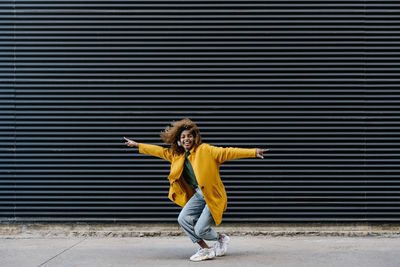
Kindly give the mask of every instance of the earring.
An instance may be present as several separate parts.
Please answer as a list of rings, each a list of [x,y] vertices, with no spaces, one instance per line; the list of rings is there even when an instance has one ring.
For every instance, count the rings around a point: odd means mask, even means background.
[[[178,146],[181,146],[181,142],[178,140],[177,142]]]

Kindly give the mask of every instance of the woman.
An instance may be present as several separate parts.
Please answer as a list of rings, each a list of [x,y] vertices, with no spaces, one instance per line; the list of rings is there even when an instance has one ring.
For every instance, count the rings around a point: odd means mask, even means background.
[[[178,222],[192,241],[200,246],[199,250],[189,259],[193,261],[200,261],[224,255],[230,238],[225,234],[216,233],[210,225],[219,225],[222,220],[222,215],[227,206],[227,198],[225,189],[219,174],[219,165],[228,160],[254,157],[263,158],[263,152],[270,151],[266,149],[255,149],[225,148],[213,146],[202,142],[199,128],[189,119],[184,119],[173,123],[172,127],[168,127],[160,134],[164,143],[170,144],[170,149],[154,145],[139,143],[124,137],[127,147],[139,147],[139,153],[151,155],[167,160],[172,163],[169,178],[170,186],[168,198],[183,208],[178,216]],[[216,240],[211,249],[203,240]]]

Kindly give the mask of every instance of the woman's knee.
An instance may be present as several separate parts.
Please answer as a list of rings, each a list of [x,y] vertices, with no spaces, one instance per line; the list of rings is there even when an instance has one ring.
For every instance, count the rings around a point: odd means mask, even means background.
[[[178,221],[179,225],[181,225],[185,222],[184,221],[182,214],[179,214],[177,221]]]
[[[196,224],[194,228],[194,231],[197,236],[201,238],[204,238],[207,234],[210,229],[211,228],[203,224]]]
[[[190,218],[188,217],[191,217],[186,214],[181,212],[179,215],[177,220],[179,224],[179,225],[183,226],[182,225],[190,224]]]

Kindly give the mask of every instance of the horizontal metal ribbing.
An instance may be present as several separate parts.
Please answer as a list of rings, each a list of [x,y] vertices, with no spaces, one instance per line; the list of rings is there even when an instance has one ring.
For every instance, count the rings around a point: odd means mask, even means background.
[[[400,1],[318,1],[242,1],[238,0],[206,1],[142,1],[128,0],[115,2],[104,0],[42,1],[2,2],[0,11],[0,221],[151,222],[161,221],[175,222],[180,208],[168,200],[169,163],[153,157],[138,154],[137,150],[124,145],[123,135],[141,142],[161,145],[159,132],[173,120],[190,117],[199,125],[204,142],[214,145],[270,148],[264,159],[244,159],[223,163],[220,172],[228,194],[228,208],[223,221],[235,222],[372,221],[399,221],[400,179],[399,72],[400,68],[399,29]]]

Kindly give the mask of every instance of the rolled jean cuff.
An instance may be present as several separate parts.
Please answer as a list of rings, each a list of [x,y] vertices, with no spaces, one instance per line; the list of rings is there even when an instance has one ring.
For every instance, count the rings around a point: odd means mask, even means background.
[[[194,244],[195,244],[201,241],[203,239],[191,239]]]

